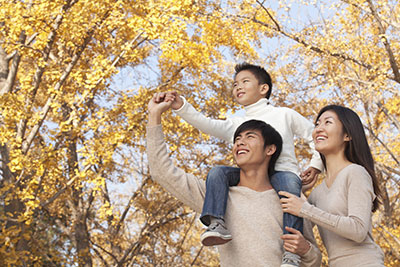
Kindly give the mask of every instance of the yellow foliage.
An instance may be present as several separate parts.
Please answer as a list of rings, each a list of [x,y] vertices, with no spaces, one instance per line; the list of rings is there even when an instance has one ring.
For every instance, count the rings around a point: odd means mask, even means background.
[[[0,265],[23,264],[32,266],[55,265],[76,265],[79,261],[95,265],[145,265],[218,266],[216,251],[200,248],[198,237],[202,229],[194,215],[150,180],[146,165],[145,140],[148,101],[155,91],[176,90],[198,109],[208,116],[221,119],[238,110],[231,97],[233,66],[241,60],[266,66],[274,81],[272,97],[273,104],[293,107],[312,120],[319,108],[329,103],[340,103],[355,109],[363,119],[389,204],[374,217],[374,235],[385,252],[387,266],[397,266],[400,256],[392,251],[398,247],[399,229],[398,213],[399,179],[399,83],[394,66],[399,64],[398,3],[391,1],[373,2],[378,16],[374,16],[367,1],[361,0],[349,4],[339,1],[281,1],[263,6],[253,1],[198,1],[186,0],[146,1],[98,0],[12,1],[0,0],[0,147],[1,167]],[[171,155],[179,166],[203,178],[211,166],[218,164],[232,164],[229,145],[205,135],[182,121],[172,113],[168,113],[163,125]],[[306,23],[303,17],[297,17],[297,10],[321,10],[324,22]],[[304,162],[307,152],[298,141],[300,162]],[[384,42],[389,42],[392,56]],[[123,79],[129,86],[118,84]]]

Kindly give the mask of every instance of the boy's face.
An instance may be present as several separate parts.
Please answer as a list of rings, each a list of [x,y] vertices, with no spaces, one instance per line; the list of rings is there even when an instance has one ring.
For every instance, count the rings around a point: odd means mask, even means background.
[[[247,130],[242,132],[236,137],[234,141],[234,145],[232,150],[234,158],[238,166],[242,168],[247,166],[251,166],[256,167],[264,164],[268,157],[269,156],[268,147],[264,149],[264,140],[261,134],[260,130]]]
[[[260,84],[255,76],[248,70],[243,70],[236,75],[235,80],[233,84],[233,89],[232,91],[235,101],[241,105],[245,106],[250,105],[255,103],[259,100],[265,97],[269,89],[267,84]]]

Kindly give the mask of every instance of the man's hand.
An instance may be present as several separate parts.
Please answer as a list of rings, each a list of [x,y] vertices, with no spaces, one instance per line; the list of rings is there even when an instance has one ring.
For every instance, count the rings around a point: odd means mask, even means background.
[[[318,176],[321,171],[313,167],[310,167],[300,174],[300,178],[301,176],[303,186],[302,191],[304,192],[308,190],[314,186],[317,180]]]
[[[305,239],[301,232],[293,228],[289,227],[285,227],[288,232],[293,233],[291,234],[285,234],[281,236],[281,238],[284,242],[283,248],[287,251],[302,256],[306,254],[309,251],[311,247],[310,243]]]
[[[175,97],[172,95],[167,95],[167,93],[163,92],[161,93],[155,93],[151,99],[148,104],[148,108],[149,116],[148,126],[154,126],[160,124],[161,124],[161,114],[170,108]]]
[[[289,213],[296,216],[299,216],[300,212],[302,206],[305,201],[304,199],[300,198],[295,195],[288,192],[282,191],[281,191],[277,193],[284,197],[280,199],[280,201],[282,208],[283,212]]]

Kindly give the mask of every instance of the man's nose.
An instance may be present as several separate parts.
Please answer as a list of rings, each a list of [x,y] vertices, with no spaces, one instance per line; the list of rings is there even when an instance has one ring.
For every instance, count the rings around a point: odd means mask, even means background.
[[[243,139],[239,139],[236,144],[237,146],[241,146],[245,144],[244,140]]]

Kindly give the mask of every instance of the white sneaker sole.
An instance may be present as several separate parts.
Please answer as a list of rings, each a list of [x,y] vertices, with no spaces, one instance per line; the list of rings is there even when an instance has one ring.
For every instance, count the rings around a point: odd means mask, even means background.
[[[206,232],[201,235],[201,241],[204,246],[208,246],[221,245],[226,243],[232,240],[232,236],[230,235],[223,235],[219,233],[213,232]]]

